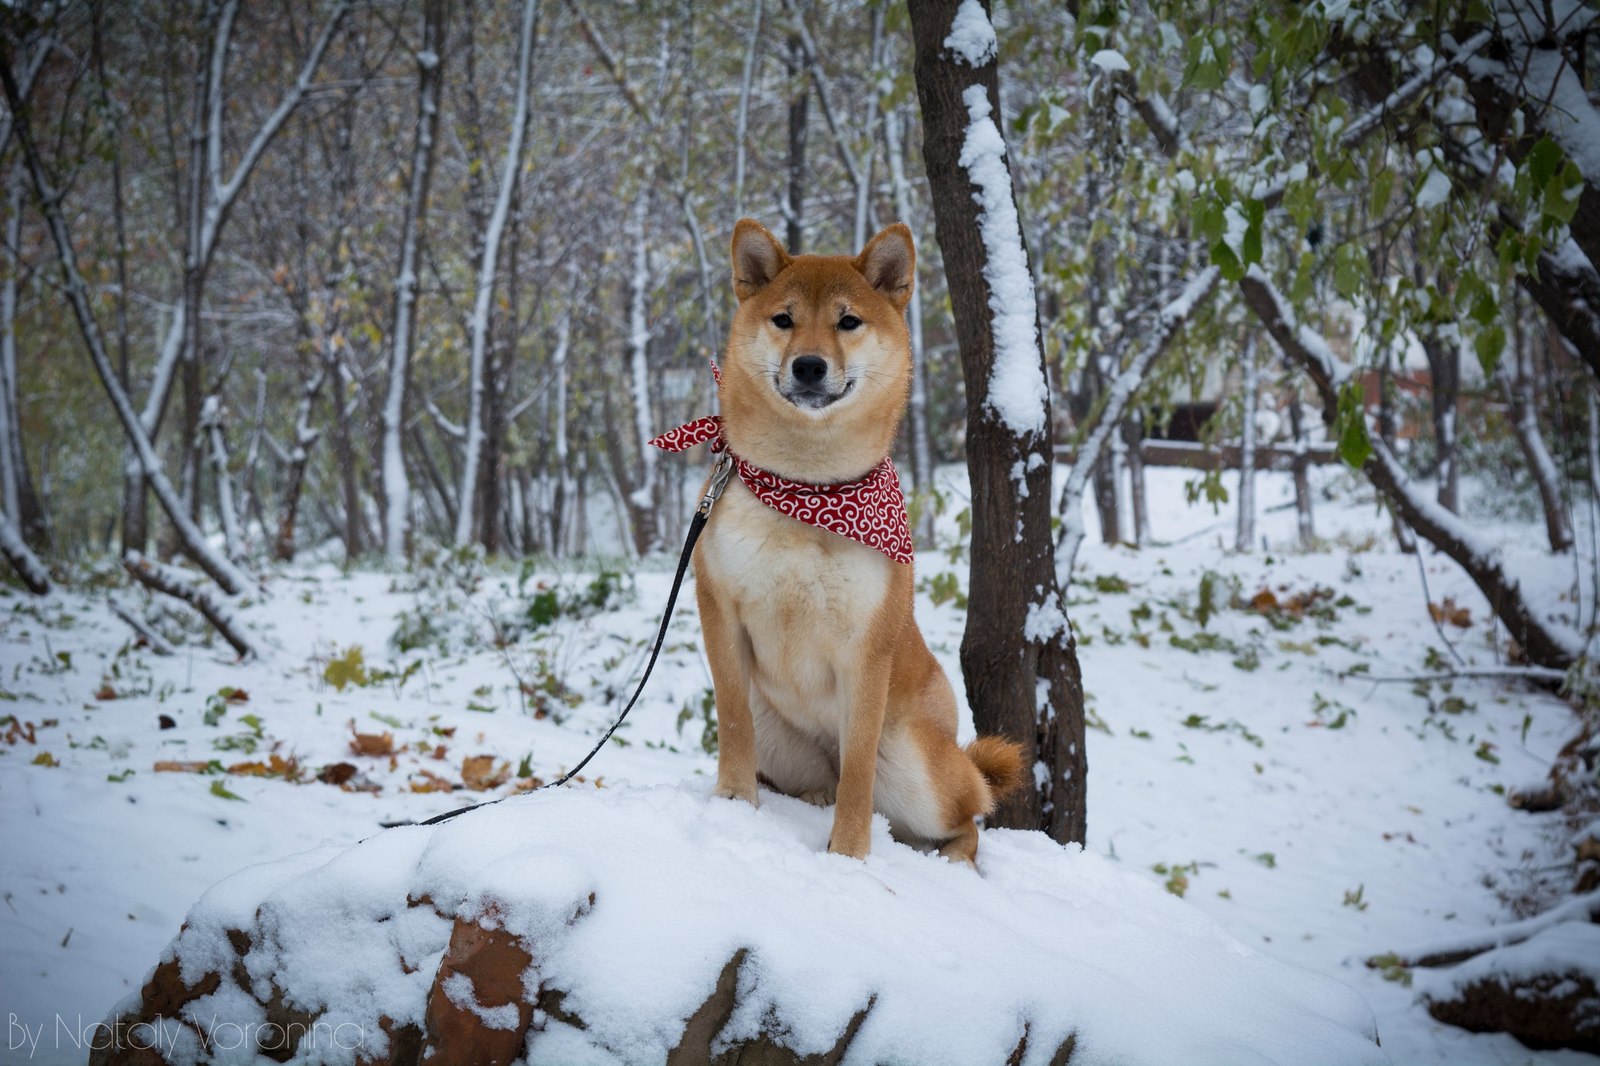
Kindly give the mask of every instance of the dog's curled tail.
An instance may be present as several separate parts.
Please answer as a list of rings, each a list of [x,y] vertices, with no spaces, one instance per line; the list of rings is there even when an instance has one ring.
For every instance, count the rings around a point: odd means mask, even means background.
[[[991,735],[977,738],[966,746],[965,753],[988,783],[993,803],[997,803],[1021,788],[1028,778],[1023,745],[999,736]]]

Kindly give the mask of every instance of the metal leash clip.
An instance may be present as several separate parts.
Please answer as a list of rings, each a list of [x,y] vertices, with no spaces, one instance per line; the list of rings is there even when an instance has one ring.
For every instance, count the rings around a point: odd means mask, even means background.
[[[713,505],[722,494],[733,471],[733,456],[725,451],[718,459],[711,476],[710,484],[697,509],[698,513],[703,516],[708,515]]]

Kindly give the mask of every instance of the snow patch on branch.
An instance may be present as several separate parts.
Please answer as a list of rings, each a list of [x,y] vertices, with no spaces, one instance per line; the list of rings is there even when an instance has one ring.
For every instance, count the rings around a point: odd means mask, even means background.
[[[980,208],[978,221],[985,254],[983,273],[988,286],[995,353],[985,402],[1002,423],[1019,437],[1045,432],[1048,391],[1038,349],[1034,287],[1022,244],[1020,221],[1012,195],[1004,141],[992,117],[992,109],[984,85],[972,85],[962,93],[970,117],[959,160],[976,189],[972,195]]]
[[[991,62],[998,56],[998,43],[994,29],[979,0],[964,0],[956,14],[949,34],[943,42],[943,47],[952,53],[956,59],[975,69]]]
[[[1106,73],[1131,72],[1131,67],[1127,59],[1118,51],[1114,49],[1100,49],[1090,59],[1091,64]]]

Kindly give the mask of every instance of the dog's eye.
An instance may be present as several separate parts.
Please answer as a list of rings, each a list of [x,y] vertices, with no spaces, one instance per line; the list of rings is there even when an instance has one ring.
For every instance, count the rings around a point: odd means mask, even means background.
[[[839,320],[838,325],[839,330],[852,331],[862,325],[862,320],[853,315],[846,315]]]
[[[781,330],[787,330],[791,328],[793,324],[793,320],[788,313],[781,312],[771,317],[771,321],[774,326]]]

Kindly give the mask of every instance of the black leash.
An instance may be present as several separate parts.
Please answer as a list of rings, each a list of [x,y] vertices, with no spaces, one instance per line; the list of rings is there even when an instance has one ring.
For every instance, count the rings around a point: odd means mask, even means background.
[[[564,785],[582,770],[611,738],[624,721],[644,690],[662,648],[694,546],[707,521],[711,509],[724,490],[733,469],[731,454],[724,452],[714,467],[706,493],[702,498],[691,521],[656,640],[643,674],[634,693],[618,717],[587,755],[575,766],[556,780],[531,791],[539,791]],[[434,816],[417,824],[434,826],[475,810],[528,793],[515,793]]]

